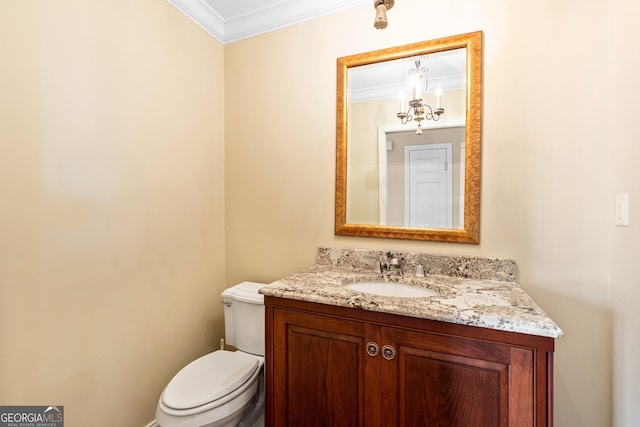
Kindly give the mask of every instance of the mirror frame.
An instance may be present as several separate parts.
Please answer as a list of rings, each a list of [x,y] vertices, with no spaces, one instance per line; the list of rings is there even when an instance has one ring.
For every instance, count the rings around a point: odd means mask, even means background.
[[[480,184],[482,89],[482,31],[474,32],[343,57],[337,59],[336,160],[335,235],[372,237],[479,244],[480,204]],[[347,224],[346,219],[347,173],[348,97],[348,68],[439,52],[466,47],[466,121],[464,224],[463,229],[444,229],[358,224]]]

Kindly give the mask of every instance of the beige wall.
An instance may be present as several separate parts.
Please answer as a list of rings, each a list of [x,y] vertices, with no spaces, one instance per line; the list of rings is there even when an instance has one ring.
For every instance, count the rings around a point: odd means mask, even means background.
[[[224,285],[224,162],[223,47],[164,1],[108,0],[2,1],[0,23],[0,405],[64,405],[67,426],[141,426],[152,420],[160,391],[172,375],[188,361],[210,350],[220,336],[222,310],[219,295]]]
[[[640,81],[637,76],[640,65],[640,45],[629,42],[638,38],[637,19],[640,14],[640,3],[631,1],[615,0],[609,2],[609,21],[610,31],[607,81],[611,83],[608,102],[610,133],[605,140],[610,147],[612,166],[612,193],[628,193],[630,202],[630,226],[626,228],[613,227],[612,278],[613,356],[613,381],[614,425],[619,426],[632,426],[640,424],[640,369],[637,364],[640,359],[640,311],[637,306],[640,299],[640,277],[637,270],[640,240],[640,169],[637,162],[640,157],[640,146],[636,124],[640,94]]]
[[[619,378],[639,372],[627,357],[621,366],[612,367],[612,305],[613,193],[610,136],[606,113],[607,95],[608,1],[567,1],[509,2],[497,0],[434,2],[403,0],[389,12],[389,27],[382,32],[372,29],[372,7],[365,6],[225,46],[227,174],[226,182],[227,234],[227,284],[246,279],[270,281],[313,264],[317,245],[506,257],[517,260],[520,283],[563,328],[567,336],[556,342],[556,426],[610,426],[612,415],[611,371],[624,366]],[[336,57],[475,30],[484,30],[484,90],[481,242],[478,246],[334,236],[335,109]],[[631,280],[616,284],[620,294],[636,292],[637,280],[620,266],[620,275]],[[637,110],[632,95],[615,107],[616,112]],[[619,250],[622,265],[635,264],[634,251]],[[639,172],[629,170],[619,187],[640,179]],[[631,23],[624,31],[627,42],[639,33]],[[629,325],[620,327],[620,337],[629,338],[634,331]],[[616,351],[633,345],[614,342]],[[621,393],[634,386],[616,385]],[[627,302],[621,310],[629,314],[631,303]],[[637,241],[625,243],[637,251]],[[633,409],[616,406],[619,413]],[[631,170],[631,158],[624,158]],[[622,234],[632,230],[614,230]]]

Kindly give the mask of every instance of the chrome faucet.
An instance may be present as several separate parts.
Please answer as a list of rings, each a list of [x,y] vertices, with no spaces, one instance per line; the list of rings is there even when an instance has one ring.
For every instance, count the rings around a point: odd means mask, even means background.
[[[402,275],[401,265],[400,264],[400,260],[396,257],[392,255],[389,253],[388,255],[390,268],[389,268],[393,273],[391,274]]]
[[[382,273],[382,264],[380,260],[375,260],[374,265],[374,272],[377,273]]]
[[[374,272],[382,274],[385,276],[394,275],[402,275],[401,262],[402,260],[395,256],[391,252],[387,252],[384,259],[379,259],[374,262]]]

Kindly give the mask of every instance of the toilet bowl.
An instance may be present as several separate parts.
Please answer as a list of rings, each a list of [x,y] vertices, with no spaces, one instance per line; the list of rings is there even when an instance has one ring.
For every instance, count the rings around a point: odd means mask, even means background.
[[[223,292],[225,307],[225,331],[227,343],[237,347],[239,351],[218,350],[194,360],[178,372],[164,389],[160,397],[156,411],[156,423],[162,427],[221,427],[226,426],[263,427],[264,397],[263,367],[264,363],[264,315],[263,296],[257,292],[264,284],[244,282]]]

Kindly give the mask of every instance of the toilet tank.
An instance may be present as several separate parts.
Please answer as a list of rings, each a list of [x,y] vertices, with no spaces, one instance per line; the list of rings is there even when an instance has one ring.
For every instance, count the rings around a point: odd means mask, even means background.
[[[235,347],[239,350],[256,355],[264,356],[265,351],[264,304],[264,296],[257,291],[266,284],[251,282],[243,282],[223,291],[225,331],[226,343]]]

